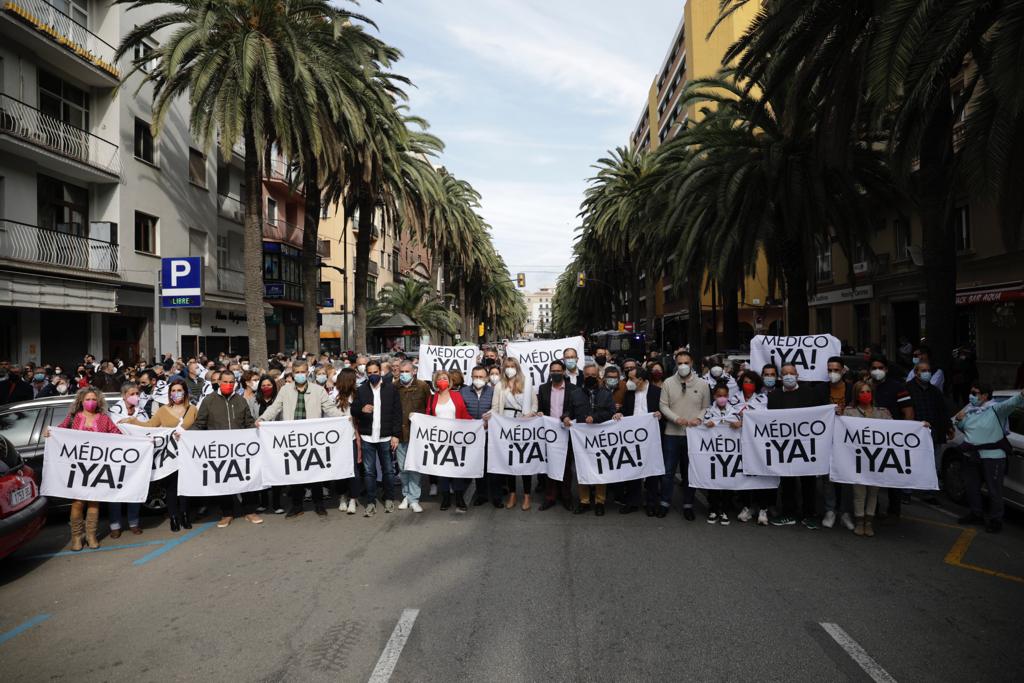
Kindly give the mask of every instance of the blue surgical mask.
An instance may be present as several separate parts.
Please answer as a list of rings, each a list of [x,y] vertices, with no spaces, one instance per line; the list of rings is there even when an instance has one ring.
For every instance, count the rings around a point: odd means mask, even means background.
[[[920,378],[922,382],[929,383],[932,377],[932,373],[929,371],[924,371],[920,373]]]
[[[36,373],[33,378],[35,382],[40,382],[45,381],[46,377],[44,373]]]
[[[777,378],[774,376],[765,376],[763,380],[764,385],[769,388],[774,388],[776,384]]]
[[[236,379],[236,381],[240,379],[242,374],[242,371],[238,370],[234,370],[233,373]]]
[[[912,361],[915,366],[919,364],[920,360],[920,358],[918,357],[913,357]]]
[[[788,375],[783,375],[782,379],[784,387],[793,387],[797,385],[797,381],[798,379],[796,375],[786,374]]]
[[[300,373],[302,372],[293,374],[293,378],[296,384],[305,384],[307,380],[306,373]]]
[[[407,385],[411,383],[413,378],[411,372],[400,372],[399,378],[401,383]]]
[[[980,396],[971,394],[969,397],[969,401],[970,405],[975,407],[980,405]]]
[[[328,379],[326,375],[317,375],[316,378],[317,383],[322,385],[326,384],[327,380]]]
[[[567,369],[572,370],[576,370],[578,361],[575,359],[565,359],[565,364]]]
[[[619,382],[619,378],[608,378],[604,381],[608,389],[614,389],[618,386]]]

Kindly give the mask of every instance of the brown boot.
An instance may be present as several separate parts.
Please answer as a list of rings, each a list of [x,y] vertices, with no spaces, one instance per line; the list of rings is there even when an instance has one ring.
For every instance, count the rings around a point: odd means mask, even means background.
[[[85,528],[86,543],[90,549],[96,549],[100,547],[97,537],[99,510],[98,505],[94,507],[89,507],[86,513]]]
[[[865,536],[869,537],[873,537],[875,535],[873,529],[873,521],[874,517],[872,515],[868,515],[865,519],[864,524],[864,528],[863,532]]]
[[[84,501],[73,501],[70,514],[71,544],[70,549],[77,552],[83,550],[84,526],[84,519],[83,515],[84,509]]]
[[[865,535],[865,517],[856,516],[855,519],[855,527],[853,533],[858,536],[862,536]]]

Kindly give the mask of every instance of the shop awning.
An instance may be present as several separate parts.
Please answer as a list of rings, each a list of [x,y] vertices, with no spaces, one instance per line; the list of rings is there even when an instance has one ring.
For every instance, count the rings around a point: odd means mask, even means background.
[[[5,306],[90,312],[114,314],[118,312],[115,286],[70,278],[51,277],[10,272],[1,272],[0,277],[0,306]]]
[[[993,303],[1020,300],[1024,300],[1024,281],[1014,282],[959,289],[956,293],[956,305],[971,305],[983,303]]]

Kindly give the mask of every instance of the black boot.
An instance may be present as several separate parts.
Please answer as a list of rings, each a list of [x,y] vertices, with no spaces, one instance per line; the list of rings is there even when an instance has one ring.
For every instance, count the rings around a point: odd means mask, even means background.
[[[440,510],[443,511],[450,509],[451,505],[451,497],[450,493],[445,492],[442,496],[442,502],[441,500]]]
[[[170,532],[176,532],[180,531],[180,526],[177,518],[171,515],[169,518]]]
[[[187,512],[182,512],[181,517],[181,524],[182,528],[187,529],[192,529],[192,525],[189,513]]]
[[[462,492],[455,492],[455,501],[457,512],[464,513],[467,511],[467,506]]]

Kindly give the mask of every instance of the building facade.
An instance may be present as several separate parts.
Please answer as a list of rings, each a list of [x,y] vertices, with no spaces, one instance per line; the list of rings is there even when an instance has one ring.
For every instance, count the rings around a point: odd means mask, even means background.
[[[523,334],[530,338],[550,333],[552,322],[552,301],[554,294],[554,290],[550,288],[541,288],[534,292],[522,292],[527,308],[528,315]]]

